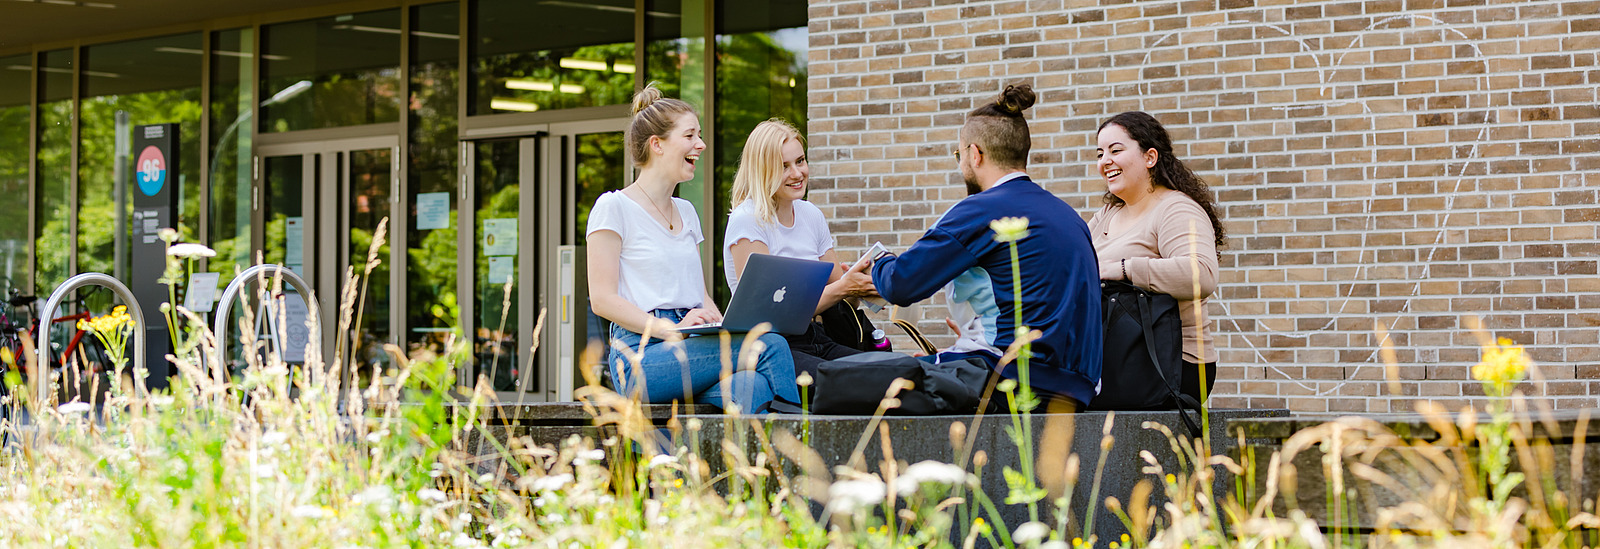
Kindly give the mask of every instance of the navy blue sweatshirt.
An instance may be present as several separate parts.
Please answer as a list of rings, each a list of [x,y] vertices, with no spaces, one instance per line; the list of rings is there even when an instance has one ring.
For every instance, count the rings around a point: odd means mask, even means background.
[[[1098,263],[1087,226],[1077,212],[1025,176],[1006,182],[960,201],[904,253],[879,259],[871,271],[878,292],[890,302],[904,307],[927,298],[960,275],[974,267],[985,271],[992,289],[993,307],[974,307],[995,313],[990,345],[1004,352],[1015,339],[1015,283],[1008,244],[996,242],[989,222],[1004,217],[1027,217],[1029,234],[1018,242],[1023,325],[1042,331],[1042,338],[1033,342],[1029,380],[1035,389],[1062,395],[1087,404],[1094,396],[1100,376],[1103,350]],[[1002,376],[1017,380],[1015,360],[1003,369]]]

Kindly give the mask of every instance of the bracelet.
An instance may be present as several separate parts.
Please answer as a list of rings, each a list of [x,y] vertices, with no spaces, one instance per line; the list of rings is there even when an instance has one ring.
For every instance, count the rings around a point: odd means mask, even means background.
[[[1120,260],[1123,280],[1131,280],[1128,275],[1126,267],[1126,258]]]

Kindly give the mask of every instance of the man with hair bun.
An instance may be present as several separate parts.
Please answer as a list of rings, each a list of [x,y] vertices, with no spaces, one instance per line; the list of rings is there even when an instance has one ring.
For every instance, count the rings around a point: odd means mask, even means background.
[[[1008,85],[996,100],[967,113],[954,156],[970,195],[948,211],[903,254],[881,258],[872,267],[872,279],[882,297],[902,307],[923,300],[948,285],[953,309],[970,310],[970,322],[962,323],[957,345],[925,360],[938,361],[978,357],[1010,379],[1019,379],[1016,360],[1000,365],[1003,354],[1015,339],[1018,289],[1020,283],[1021,323],[1043,335],[1033,342],[1028,374],[1031,387],[1057,411],[1080,409],[1095,396],[1100,376],[1102,351],[1098,262],[1088,227],[1076,211],[1031,180],[1025,170],[1032,140],[1023,114],[1037,99],[1030,85]],[[1019,232],[996,233],[990,223],[1003,218],[1027,218],[1026,234],[1016,240],[1019,277],[1013,270],[1010,242]]]

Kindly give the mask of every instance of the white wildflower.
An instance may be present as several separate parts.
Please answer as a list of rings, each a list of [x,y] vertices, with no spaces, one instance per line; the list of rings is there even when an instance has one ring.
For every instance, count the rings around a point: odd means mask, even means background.
[[[599,461],[605,458],[605,451],[598,449],[584,450],[578,451],[574,459],[574,463],[581,465],[591,462]]]
[[[57,406],[57,412],[64,415],[71,414],[80,414],[92,411],[93,407],[91,404],[80,401],[74,401]]]
[[[869,477],[864,479],[840,481],[830,486],[829,491],[831,505],[835,510],[848,513],[857,509],[881,503],[886,496],[886,486],[878,479]]]
[[[1028,235],[1028,219],[1024,217],[1006,217],[991,221],[990,226],[995,233],[994,242],[1005,243],[1020,240]]]
[[[392,489],[388,486],[382,484],[369,487],[356,495],[352,498],[354,503],[363,504],[382,503],[386,503],[392,498]]]
[[[1050,528],[1042,522],[1032,521],[1019,526],[1012,535],[1012,539],[1016,545],[1023,545],[1044,539],[1050,533]]]
[[[677,463],[678,458],[675,456],[664,454],[658,454],[651,458],[648,467],[652,469],[662,466]]]
[[[417,496],[420,500],[438,503],[446,501],[447,495],[442,491],[431,488],[425,488],[417,492]]]
[[[192,243],[181,243],[174,244],[168,248],[167,254],[176,257],[186,259],[208,258],[216,256],[216,252],[210,248],[200,244]]]
[[[478,483],[484,485],[488,485],[492,483],[495,477],[493,473],[486,473],[479,476],[477,480]]]
[[[264,434],[261,438],[261,446],[277,446],[286,444],[288,438],[288,434],[278,431],[272,431]]]
[[[312,505],[300,505],[291,510],[291,516],[297,518],[322,518],[328,516],[328,511],[321,507]]]
[[[960,484],[966,480],[966,472],[960,468],[953,465],[932,460],[926,460],[909,466],[897,479],[897,493],[903,496],[908,496],[916,492],[922,483],[935,483],[947,485]]]
[[[536,492],[558,491],[565,487],[573,481],[573,475],[569,474],[560,474],[542,477],[536,480],[532,483],[532,490]]]
[[[464,533],[458,533],[452,541],[452,545],[456,547],[474,548],[487,547]]]
[[[385,437],[391,433],[387,428],[382,430],[376,431],[366,434],[366,440],[370,443],[378,443]]]
[[[1070,549],[1070,545],[1066,541],[1060,540],[1051,540],[1041,545],[1039,549]]]

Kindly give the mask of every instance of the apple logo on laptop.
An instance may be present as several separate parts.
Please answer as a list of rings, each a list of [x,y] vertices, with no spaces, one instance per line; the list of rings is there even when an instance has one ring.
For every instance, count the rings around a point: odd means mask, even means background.
[[[778,288],[773,295],[773,303],[780,303],[783,301],[786,290],[786,286]]]

